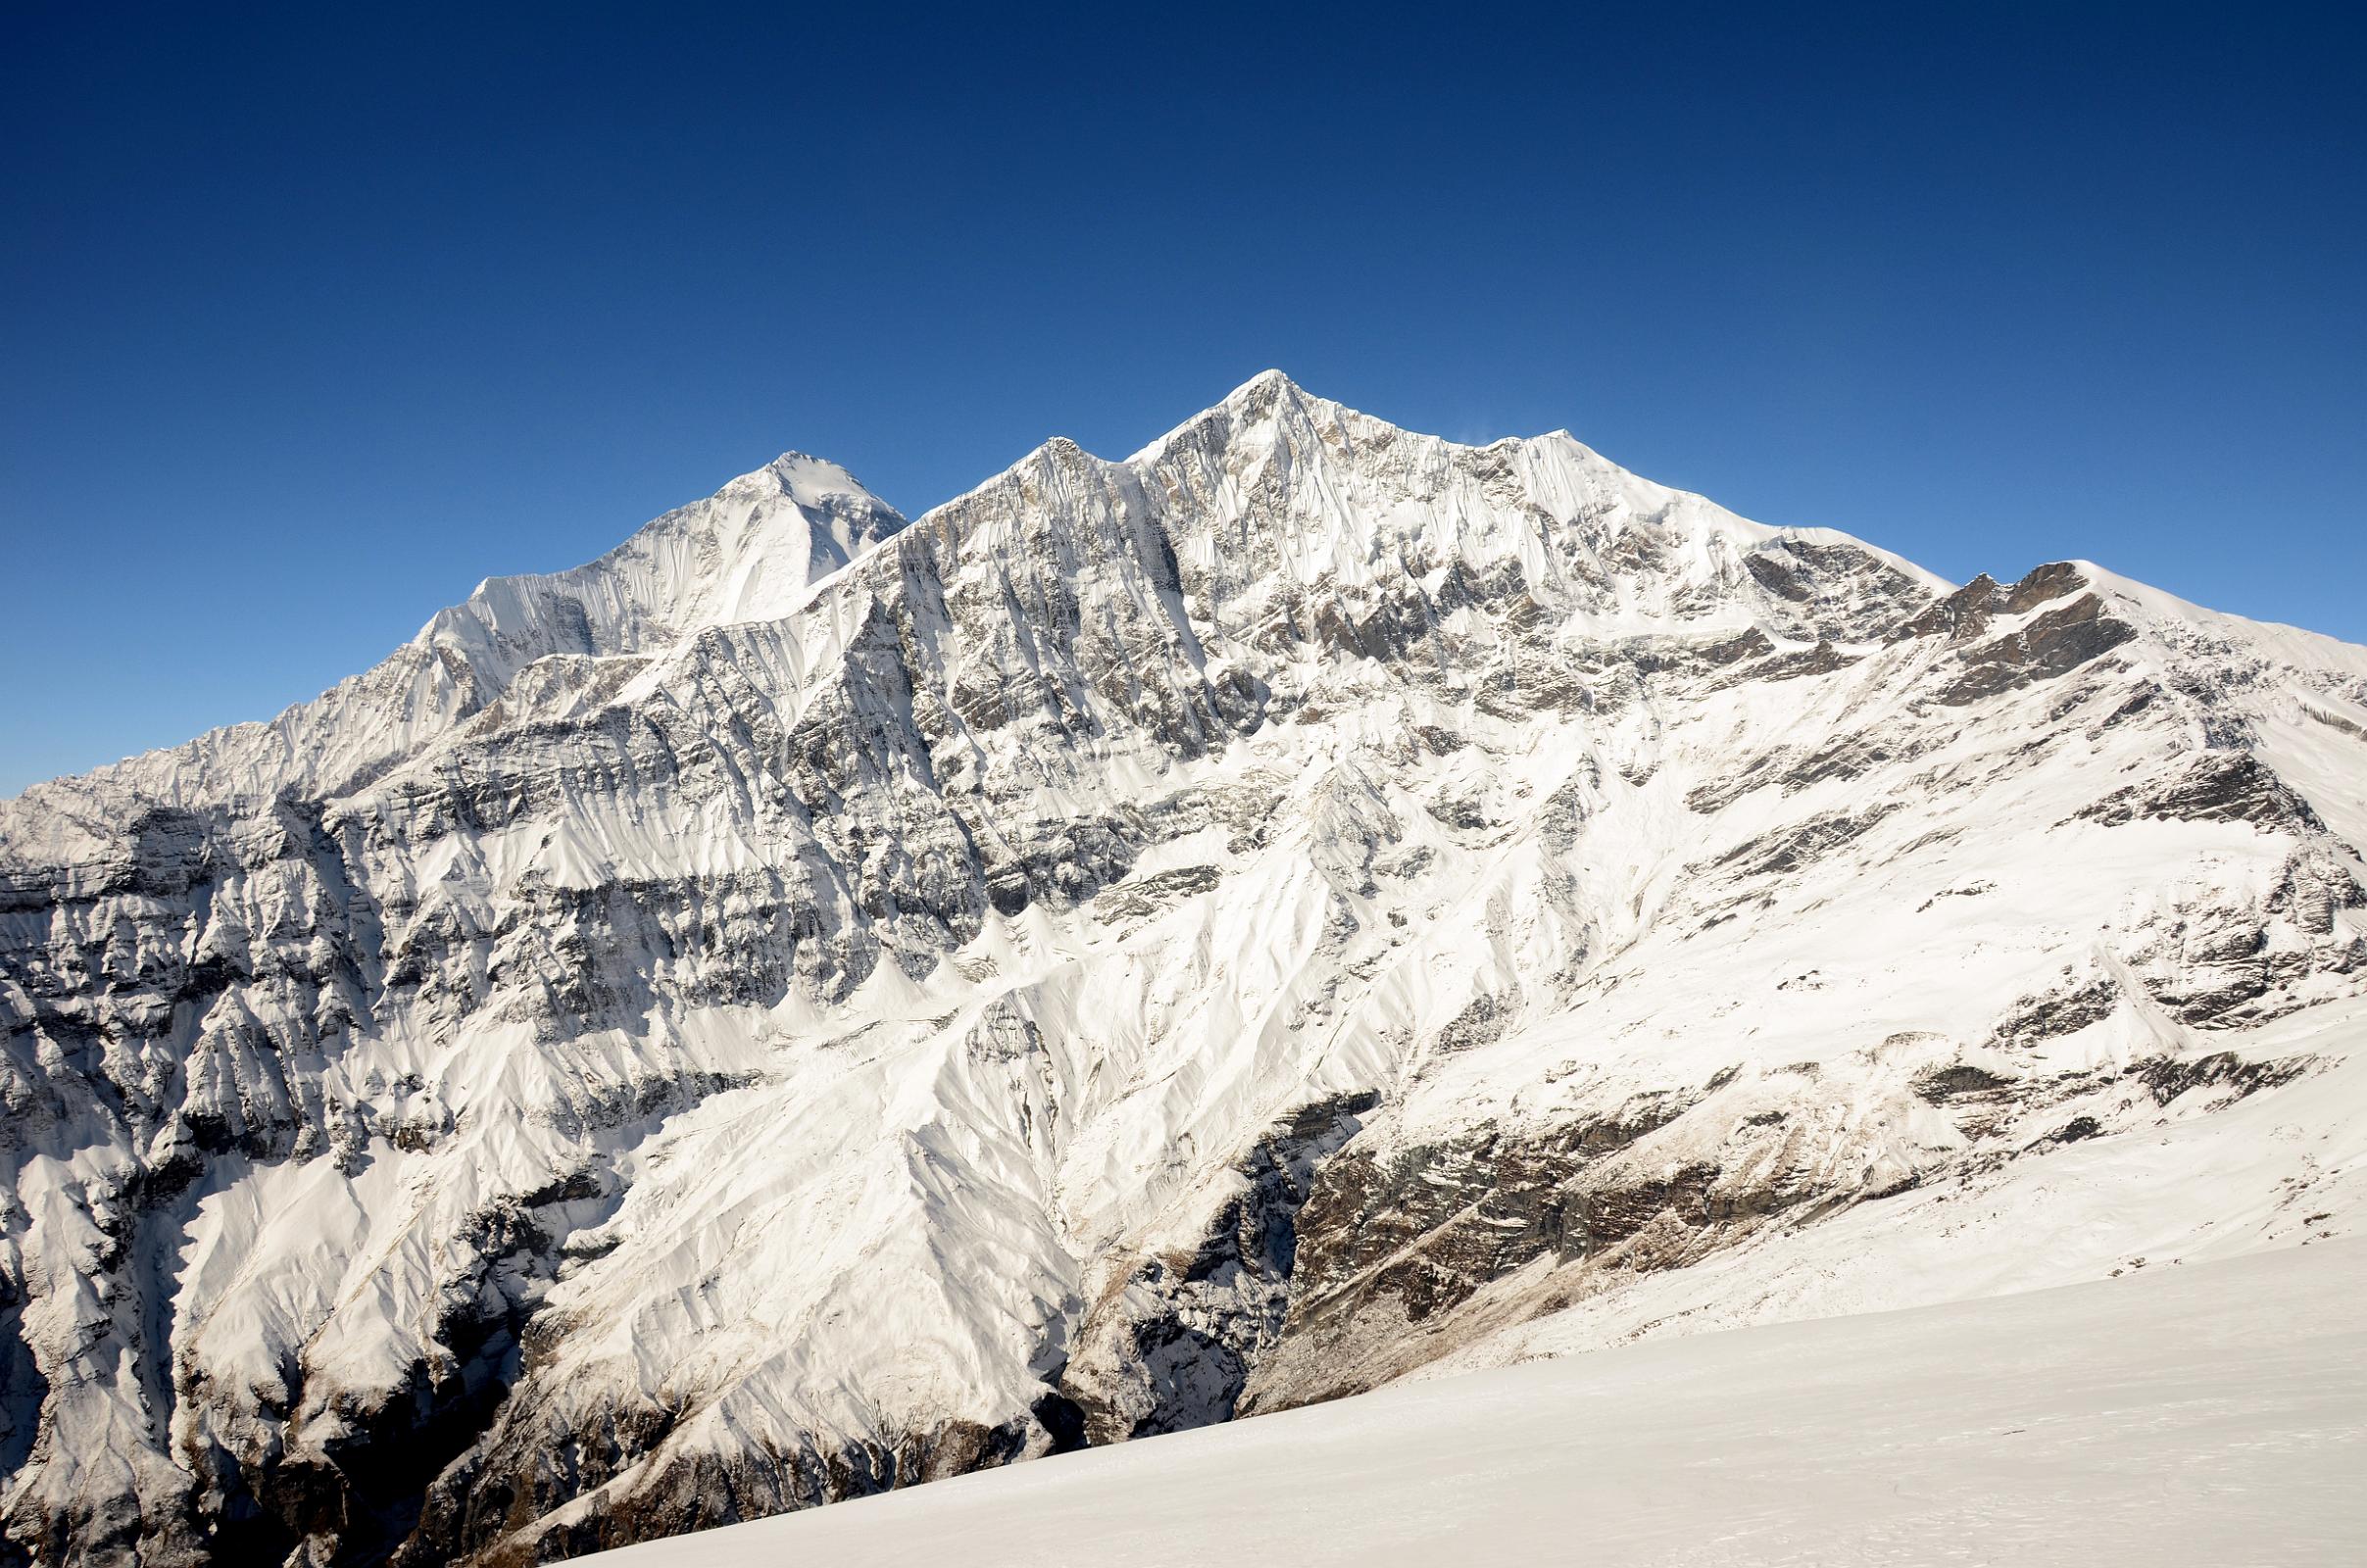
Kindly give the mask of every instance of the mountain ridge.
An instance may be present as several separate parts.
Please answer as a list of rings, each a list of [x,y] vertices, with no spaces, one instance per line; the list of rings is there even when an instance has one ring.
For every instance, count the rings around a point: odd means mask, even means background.
[[[835,463],[791,448],[767,464],[734,478],[703,501],[661,515],[601,556],[579,565],[551,571],[499,575],[483,579],[468,599],[432,613],[417,635],[370,668],[336,684],[313,699],[297,701],[268,719],[236,721],[207,730],[192,739],[28,785],[25,793],[74,779],[114,776],[144,761],[261,731],[279,729],[416,649],[427,654],[439,647],[455,647],[465,655],[483,640],[454,633],[488,590],[518,586],[532,589],[594,576],[621,559],[644,536],[725,502],[730,497],[781,472],[785,466],[826,469],[846,495],[889,522],[862,541],[854,554],[875,546],[910,524],[908,519]],[[1176,440],[1219,415],[1270,394],[1288,396],[1378,427],[1397,429],[1376,418],[1308,393],[1283,371],[1271,368],[1250,378],[1223,399],[1121,459],[1099,458],[1066,437],[1055,437],[962,497],[940,504],[939,511],[1039,460],[1061,443],[1095,463],[1114,467],[1155,459]],[[1565,428],[1531,437],[1503,437],[1479,447],[1435,439],[1440,446],[1473,452],[1563,438],[1593,463],[1665,499],[1704,499],[1643,480],[1577,441]],[[1955,586],[1898,556],[1835,529],[1751,524],[1772,536],[1793,536],[1819,543],[1844,543],[1872,551],[1891,563],[1925,577],[1935,588]],[[842,555],[832,565],[842,569],[853,558],[839,540]],[[762,612],[733,619],[765,619]]]

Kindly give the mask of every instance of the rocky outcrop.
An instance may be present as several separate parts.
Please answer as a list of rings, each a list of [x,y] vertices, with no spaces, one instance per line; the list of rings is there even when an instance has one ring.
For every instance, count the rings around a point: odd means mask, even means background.
[[[1123,1274],[1085,1314],[1060,1383],[1081,1415],[1083,1439],[1100,1445],[1230,1420],[1257,1362],[1279,1341],[1297,1278],[1300,1219],[1317,1169],[1360,1129],[1356,1116],[1377,1104],[1377,1095],[1361,1092],[1304,1106],[1260,1138],[1235,1168],[1242,1186],[1221,1198],[1198,1244],[1188,1250],[1144,1258]]]

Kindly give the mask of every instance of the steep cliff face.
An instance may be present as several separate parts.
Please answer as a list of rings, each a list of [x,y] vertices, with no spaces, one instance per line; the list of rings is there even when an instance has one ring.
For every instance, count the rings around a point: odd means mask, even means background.
[[[2144,1203],[2146,1140],[2190,1124],[2252,1154],[2210,1196],[2162,1190],[2165,1233],[2238,1250],[2283,1237],[2303,1189],[2320,1225],[2349,1222],[2356,1184],[2301,1142],[2262,1141],[2237,1104],[2306,1105],[2354,1050],[2367,972],[2367,651],[2199,611],[2081,563],[1955,588],[1844,535],[1765,528],[1626,473],[1563,434],[1468,448],[1395,429],[1267,374],[1123,464],[1059,442],[910,525],[828,464],[786,457],[571,573],[489,582],[381,666],[286,714],[0,802],[0,1460],[8,1549],[40,1562],[528,1562],[1368,1387],[1548,1320],[1606,1324],[1673,1277],[1730,1282],[1777,1311],[1788,1258],[1846,1224],[1881,1256],[1884,1209],[1979,1193],[2006,1217],[1958,1241],[1969,1293],[2008,1250],[2034,1283],[2116,1266],[2039,1197],[2049,1160],[2106,1158]]]

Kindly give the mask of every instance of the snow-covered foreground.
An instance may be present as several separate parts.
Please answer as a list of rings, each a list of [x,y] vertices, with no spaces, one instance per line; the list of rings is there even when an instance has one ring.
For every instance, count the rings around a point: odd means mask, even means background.
[[[2111,1281],[1929,1308],[1751,1328],[1410,1385],[1259,1419],[1031,1463],[598,1556],[616,1568],[773,1568],[777,1565],[1155,1565],[1255,1560],[1371,1567],[1460,1562],[1734,1565],[1900,1563],[2355,1564],[2367,1550],[2367,1244],[2341,1241],[2203,1265],[2153,1268]]]

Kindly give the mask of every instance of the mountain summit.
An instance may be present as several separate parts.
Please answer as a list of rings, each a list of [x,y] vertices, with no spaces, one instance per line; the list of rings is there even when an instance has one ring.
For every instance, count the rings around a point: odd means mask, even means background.
[[[37,1563],[525,1563],[1359,1391],[1410,1374],[1731,1323],[1951,1300],[2353,1229],[2367,1194],[2367,650],[2202,611],[2081,562],[1955,586],[1846,534],[1767,527],[1626,472],[1564,433],[1468,447],[1395,428],[1266,373],[1122,462],[1059,441],[910,524],[833,465],[790,454],[567,573],[490,580],[378,666],[283,714],[0,801],[0,1523]]]
[[[518,668],[552,655],[606,656],[668,645],[709,626],[785,617],[804,606],[814,584],[904,525],[906,519],[836,465],[793,451],[723,487],[713,497],[654,520],[612,553],[587,565],[558,574],[488,579],[466,603],[441,612],[422,629],[417,644],[460,650],[485,678],[502,684]]]

